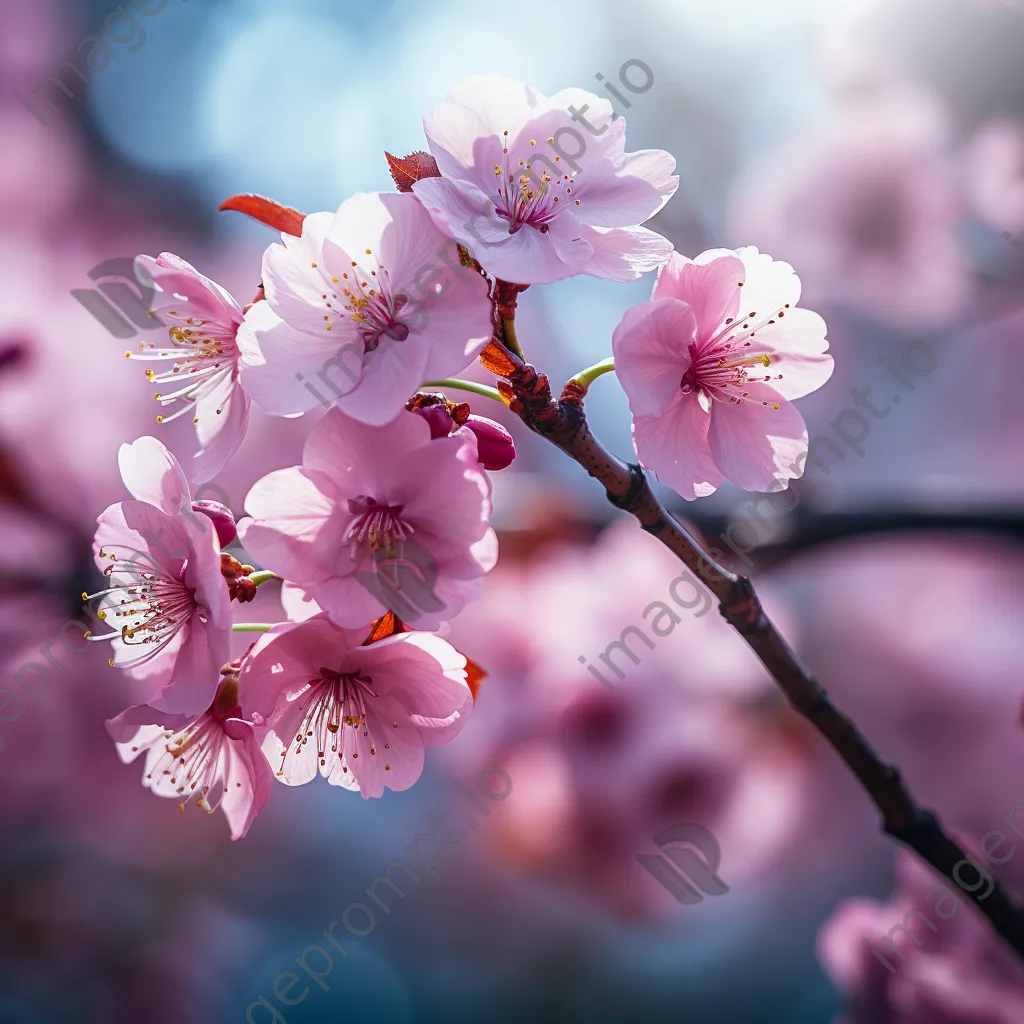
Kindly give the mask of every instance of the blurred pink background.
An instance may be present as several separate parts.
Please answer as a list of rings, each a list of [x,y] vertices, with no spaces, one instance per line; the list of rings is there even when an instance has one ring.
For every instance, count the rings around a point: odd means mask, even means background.
[[[690,614],[609,689],[585,671],[679,572],[657,543],[614,513],[593,481],[506,416],[520,454],[493,482],[502,555],[481,600],[451,624],[452,641],[488,671],[471,723],[453,745],[431,752],[423,781],[372,803],[319,784],[278,793],[246,839],[232,845],[223,821],[153,798],[118,759],[102,723],[124,707],[127,689],[98,644],[79,654],[58,635],[97,581],[88,550],[97,514],[125,496],[116,465],[119,444],[151,432],[184,458],[195,449],[188,422],[157,427],[152,389],[116,339],[71,295],[102,260],[172,250],[249,302],[271,232],[215,207],[227,194],[256,190],[305,211],[334,208],[353,191],[390,188],[384,154],[421,148],[420,117],[458,77],[493,69],[552,91],[572,84],[595,90],[629,58],[647,62],[656,80],[627,113],[631,148],[664,147],[678,158],[681,190],[653,225],[685,253],[749,243],[794,264],[804,283],[803,304],[826,316],[837,372],[825,388],[800,403],[812,436],[827,434],[858,388],[893,406],[855,453],[808,472],[795,513],[765,515],[747,571],[791,643],[922,801],[975,847],[1023,797],[1024,411],[1014,374],[1024,331],[1024,5],[973,0],[660,0],[511,14],[459,0],[426,6],[395,0],[355,9],[316,0],[177,0],[113,24],[107,66],[63,75],[74,96],[47,87],[46,125],[21,103],[115,10],[106,3],[0,0],[0,255],[0,687],[16,686],[28,661],[50,677],[38,702],[0,691],[0,1022],[237,1022],[331,921],[441,811],[460,829],[472,813],[456,783],[497,764],[514,789],[364,940],[352,939],[327,985],[284,1013],[288,1021],[630,1021],[638,1019],[809,1024],[1015,1024],[1024,1020],[1020,968],[969,906],[931,932],[891,977],[859,941],[880,939],[934,883],[886,838],[865,795],[712,609]],[[542,370],[559,380],[608,355],[613,325],[651,288],[578,278],[521,297],[519,335]],[[718,839],[728,894],[681,907],[635,861],[664,826],[699,822]],[[256,478],[297,461],[309,423],[254,414],[249,438],[219,480],[237,516]],[[631,458],[626,401],[611,376],[594,384],[588,404],[594,429],[619,456]],[[694,505],[663,495],[713,545],[753,498],[728,487]],[[883,364],[917,341],[935,350],[936,369],[899,390]],[[1024,900],[1024,851],[992,872]],[[281,617],[270,585],[244,611],[255,622]]]

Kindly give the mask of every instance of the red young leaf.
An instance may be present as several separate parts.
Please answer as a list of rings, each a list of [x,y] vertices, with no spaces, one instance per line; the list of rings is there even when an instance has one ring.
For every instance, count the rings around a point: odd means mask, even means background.
[[[480,354],[479,359],[482,365],[488,370],[498,376],[507,376],[516,369],[516,365],[509,356],[505,349],[492,340]]]
[[[412,632],[411,628],[405,625],[394,612],[389,610],[379,619],[373,622],[369,633],[361,646],[366,646],[397,633],[406,632]]]
[[[475,701],[476,699],[483,679],[487,677],[488,673],[472,660],[463,655],[466,659],[466,664],[467,684]]]
[[[301,236],[302,226],[305,215],[292,208],[286,207],[265,197],[250,193],[235,195],[225,200],[219,207],[220,211],[233,210],[245,214],[277,230],[296,236]]]
[[[441,176],[435,159],[429,153],[422,151],[416,151],[403,158],[398,158],[385,151],[385,155],[393,178],[399,192],[407,192],[412,191],[412,185],[417,181],[423,178]]]

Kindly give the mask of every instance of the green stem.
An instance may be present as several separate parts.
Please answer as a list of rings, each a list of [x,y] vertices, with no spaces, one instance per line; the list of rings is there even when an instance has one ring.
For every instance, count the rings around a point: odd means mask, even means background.
[[[263,623],[236,623],[232,625],[233,632],[262,632],[267,631],[273,628],[275,624]]]
[[[281,579],[277,574],[267,570],[263,570],[252,573],[249,577],[257,587],[268,580]]]
[[[502,319],[503,340],[506,347],[525,362],[525,355],[516,335],[514,319],[512,318]]]
[[[421,384],[421,388],[430,387],[436,387],[454,389],[459,389],[489,398],[503,404],[500,394],[496,389],[487,385],[455,378],[447,378],[439,380],[426,381]]]
[[[614,372],[615,368],[614,357],[609,357],[581,371],[571,379],[574,382],[586,393],[593,381],[600,376],[606,373]]]

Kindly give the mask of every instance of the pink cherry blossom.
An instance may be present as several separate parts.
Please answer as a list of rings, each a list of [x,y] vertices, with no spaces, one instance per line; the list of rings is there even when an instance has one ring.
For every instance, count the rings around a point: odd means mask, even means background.
[[[454,647],[432,633],[401,632],[363,647],[367,629],[342,629],[321,613],[296,625],[284,624],[263,635],[245,661],[241,678],[250,702],[271,728],[263,748],[279,778],[288,785],[303,785],[319,774],[332,784],[361,792],[364,798],[381,797],[385,787],[398,791],[410,788],[422,774],[425,747],[450,741],[464,727],[474,703],[465,672],[466,660]]]
[[[283,234],[283,244],[270,245],[263,258],[263,280],[267,298],[249,309],[243,331],[242,383],[263,409],[274,415],[291,415],[334,404],[356,419],[377,426],[392,420],[424,379],[449,376],[466,368],[491,338],[492,312],[486,280],[477,272],[459,265],[455,245],[434,226],[414,195],[360,193],[345,201],[337,212],[306,215],[301,238]]]
[[[168,325],[169,348],[143,345],[138,352],[129,353],[130,358],[152,361],[172,361],[172,367],[159,373],[147,369],[147,379],[154,384],[173,388],[169,393],[157,392],[157,399],[163,406],[179,406],[171,415],[157,418],[163,424],[188,413],[193,416],[201,448],[194,458],[194,472],[197,482],[208,481],[221,471],[243,440],[249,421],[251,401],[239,384],[239,349],[235,339],[244,317],[241,305],[225,290],[182,259],[168,252],[157,257],[139,256],[136,261],[140,276],[149,275],[158,289],[152,301],[152,314]]]
[[[172,714],[147,706],[134,706],[106,723],[122,761],[129,764],[145,750],[146,758],[143,785],[159,796],[179,799],[182,810],[190,799],[210,814],[219,806],[227,817],[233,841],[242,838],[267,804],[274,775],[262,752],[260,738],[252,722],[245,719],[238,698],[238,673],[227,673],[217,688],[212,705],[199,717]]]
[[[475,435],[467,430],[446,438],[433,439],[426,419],[406,410],[384,427],[371,427],[332,409],[312,431],[304,450],[303,465],[272,472],[256,483],[245,499],[251,517],[238,525],[246,550],[268,568],[300,587],[341,626],[361,627],[390,610],[418,628],[435,628],[481,595],[484,575],[496,563],[498,542],[490,526],[490,484],[478,461]]]
[[[188,485],[177,461],[156,438],[144,437],[120,448],[119,463],[123,480],[135,499],[110,506],[99,518],[93,549],[96,563],[110,582],[109,588],[84,598],[100,600],[99,616],[109,622],[116,632],[92,639],[111,640],[114,651],[111,664],[124,669],[137,681],[140,701],[169,712],[195,714],[209,706],[219,670],[230,658],[230,597],[220,566],[220,546],[214,524],[208,517],[191,511]]]
[[[632,280],[662,264],[671,254],[670,242],[640,225],[659,211],[678,188],[674,158],[662,149],[625,153],[625,123],[622,116],[612,120],[612,103],[582,89],[566,89],[548,98],[527,85],[490,73],[464,79],[423,119],[426,136],[442,177],[421,178],[412,187],[440,228],[466,245],[487,271],[506,281],[528,284],[550,283],[582,273],[618,281]]]
[[[803,418],[789,402],[822,386],[832,373],[833,359],[826,354],[825,323],[816,313],[796,308],[801,286],[791,267],[749,247],[735,251],[720,249],[706,251],[692,261],[676,253],[659,274],[651,301],[629,308],[613,335],[616,372],[630,402],[635,449],[643,464],[686,499],[709,495],[727,478],[746,490],[779,491],[802,473],[808,437]]]

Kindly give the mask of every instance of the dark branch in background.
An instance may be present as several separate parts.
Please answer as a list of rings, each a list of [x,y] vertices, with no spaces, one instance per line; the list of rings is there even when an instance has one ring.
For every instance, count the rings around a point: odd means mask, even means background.
[[[959,534],[965,539],[978,539],[992,543],[994,533],[1004,542],[1024,544],[1024,513],[980,508],[972,510],[931,512],[898,507],[850,512],[831,512],[802,506],[795,511],[779,514],[773,525],[781,539],[757,544],[745,553],[761,569],[771,569],[802,553],[835,543],[856,538],[903,533],[950,535]],[[709,514],[687,508],[684,518],[706,537],[722,535],[737,519],[724,514]]]
[[[750,580],[717,564],[659,502],[640,467],[623,463],[604,448],[590,431],[583,406],[586,389],[575,381],[567,383],[558,401],[553,398],[548,378],[496,339],[481,356],[481,362],[499,377],[499,391],[526,426],[562,450],[604,486],[610,504],[635,516],[641,526],[673,552],[718,597],[721,614],[739,633],[769,671],[793,707],[819,731],[849,766],[881,812],[885,832],[908,846],[959,889],[953,870],[967,855],[950,837],[934,814],[916,804],[897,769],[885,763],[847,716],[837,709],[822,686],[810,674],[764,612]],[[999,933],[1024,960],[1024,915],[998,885],[984,901],[972,892],[970,897]]]

